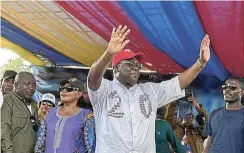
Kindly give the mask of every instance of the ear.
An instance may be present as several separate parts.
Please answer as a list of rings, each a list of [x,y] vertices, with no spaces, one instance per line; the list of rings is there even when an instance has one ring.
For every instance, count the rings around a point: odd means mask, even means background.
[[[115,73],[120,72],[122,67],[122,64],[117,64],[114,69],[115,69]]]
[[[14,90],[17,90],[18,88],[18,82],[14,82]]]
[[[84,92],[79,91],[81,92],[78,92],[78,98],[82,97],[83,93]]]
[[[116,79],[118,76],[118,71],[119,73],[121,68],[120,64],[119,64],[115,66],[113,71],[113,75]]]

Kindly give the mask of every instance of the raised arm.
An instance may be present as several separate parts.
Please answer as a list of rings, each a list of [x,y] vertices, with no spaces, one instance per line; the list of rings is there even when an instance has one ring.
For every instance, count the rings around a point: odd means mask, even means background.
[[[102,56],[91,66],[91,69],[88,75],[88,86],[91,90],[95,91],[99,88],[101,84],[102,78],[104,76],[106,69],[112,60],[113,56],[117,53],[121,51],[129,42],[130,41],[125,39],[128,34],[129,34],[130,30],[125,26],[122,28],[121,24],[117,29],[113,28],[110,41],[109,40],[108,46],[106,50]]]
[[[209,153],[209,150],[211,146],[212,138],[211,136],[208,136],[206,140],[204,142],[204,148],[202,153]]]
[[[196,109],[199,115],[202,115],[205,119],[207,122],[208,118],[208,114],[204,107],[205,106],[203,106],[197,102],[197,101],[194,96],[190,96],[189,98],[188,96],[188,101],[191,102],[192,102],[192,104]]]
[[[179,74],[179,80],[181,89],[184,89],[189,86],[189,84],[193,81],[206,65],[210,58],[210,47],[209,49],[210,44],[210,40],[208,35],[205,35],[205,36],[202,41],[200,49],[200,56],[197,60],[190,68],[183,72],[184,73]]]

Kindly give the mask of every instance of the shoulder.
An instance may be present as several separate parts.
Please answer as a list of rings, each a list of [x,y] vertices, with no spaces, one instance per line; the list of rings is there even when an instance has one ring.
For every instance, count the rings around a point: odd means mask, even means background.
[[[91,109],[83,109],[85,120],[88,120],[94,117],[94,115]]]
[[[15,96],[13,92],[11,92],[3,96],[3,102],[6,104],[13,104],[14,100],[13,99]]]
[[[6,100],[12,99],[15,95],[14,96],[13,92],[11,92],[3,96],[3,99]]]
[[[223,107],[213,110],[211,114],[213,114],[223,111],[225,109]]]
[[[156,122],[164,126],[170,127],[168,126],[170,126],[168,122],[164,120],[156,120]]]
[[[217,109],[216,109],[211,112],[210,117],[211,119],[213,117],[220,112],[224,111],[224,108],[222,107]]]
[[[50,109],[49,109],[46,116],[47,117],[51,116],[56,114],[58,107],[54,107]]]

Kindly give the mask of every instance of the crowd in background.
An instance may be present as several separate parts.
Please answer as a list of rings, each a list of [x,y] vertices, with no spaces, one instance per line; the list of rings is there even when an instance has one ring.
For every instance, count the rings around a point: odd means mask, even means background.
[[[92,107],[83,82],[75,78],[71,78],[70,80],[63,80],[60,84],[60,97],[61,101],[57,102],[53,93],[44,93],[38,103],[34,102],[31,98],[35,91],[36,85],[33,75],[27,72],[20,72],[16,78],[17,72],[8,69],[1,80],[1,93],[6,96],[3,102],[6,104],[1,110],[2,120],[2,152],[7,152],[11,148],[13,152],[41,152],[55,152],[55,148],[57,152],[72,152],[75,150],[82,152],[94,152],[95,148],[95,124],[92,112]],[[204,130],[208,121],[208,114],[202,105],[197,102],[193,95],[192,90],[187,92],[185,98],[170,103],[163,107],[158,108],[157,113],[157,118],[155,122],[155,140],[157,153],[191,153],[203,153],[204,141],[208,136]],[[57,114],[64,102],[69,102],[74,99],[73,105],[78,105],[80,109],[69,111],[69,109],[63,111],[63,116]],[[189,109],[185,111],[183,116],[180,115],[180,103],[186,102],[191,105],[191,109],[195,108],[198,113],[195,117],[193,111]],[[66,144],[69,143],[72,147],[67,150]],[[18,82],[18,86],[14,89],[14,82]],[[63,117],[67,114],[73,119],[68,121],[69,117]],[[20,97],[27,97],[28,102],[22,98]],[[53,147],[54,140],[56,140],[54,145]],[[64,125],[66,121],[68,124]],[[20,80],[26,80],[23,82]],[[58,123],[59,127],[56,126]]]

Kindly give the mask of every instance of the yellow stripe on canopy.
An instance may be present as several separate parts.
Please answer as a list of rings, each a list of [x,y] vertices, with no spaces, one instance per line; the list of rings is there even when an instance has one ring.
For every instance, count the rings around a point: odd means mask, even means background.
[[[54,2],[50,1],[20,1],[22,2],[14,1],[4,1],[1,5],[2,14],[1,16],[9,22],[13,24],[46,44],[59,52],[64,55],[72,59],[88,66],[90,66],[96,59],[100,57],[105,50],[107,43],[106,41],[83,24],[66,11],[60,6]]]
[[[1,42],[1,48],[5,48],[9,49],[17,54],[22,58],[27,61],[28,61],[34,65],[42,66],[46,66],[46,63],[43,61],[42,61],[33,54],[20,46],[17,45],[12,42],[11,42],[6,39],[2,37],[0,38]]]

